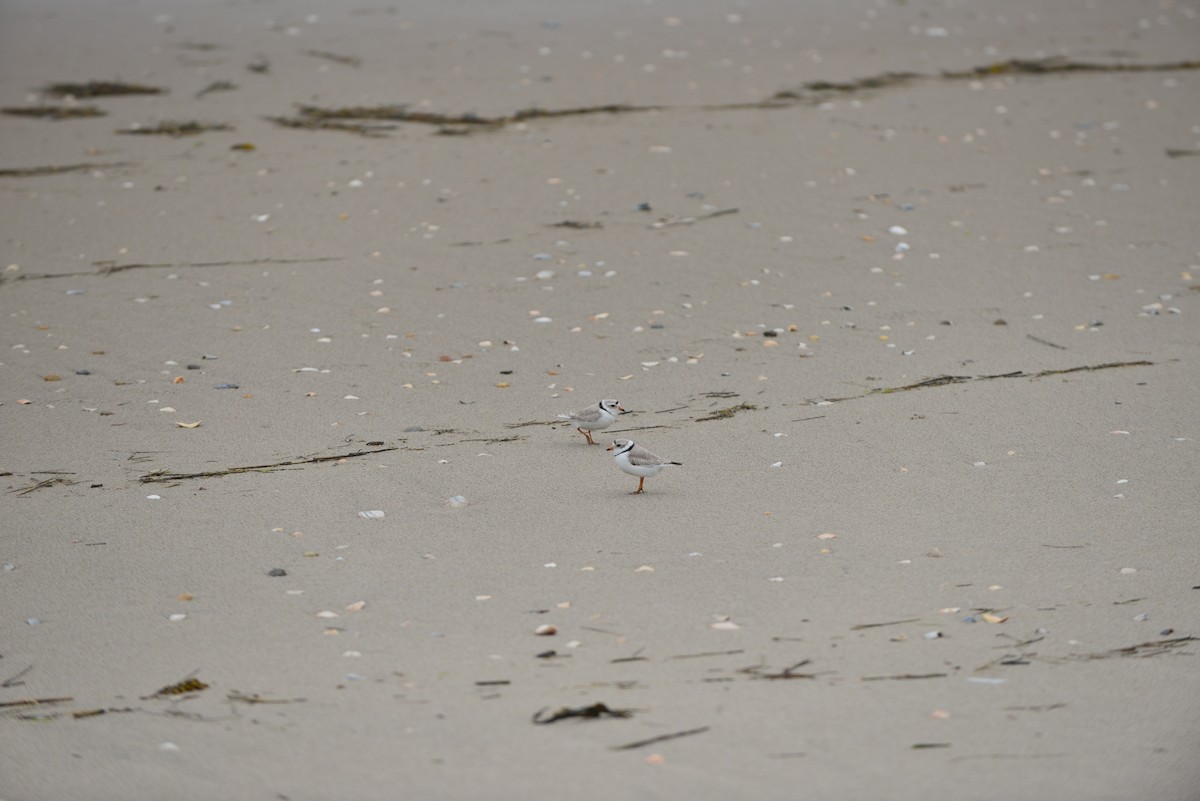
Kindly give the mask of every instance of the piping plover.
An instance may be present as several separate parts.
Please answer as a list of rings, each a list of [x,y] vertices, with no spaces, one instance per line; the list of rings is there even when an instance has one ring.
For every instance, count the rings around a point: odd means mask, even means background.
[[[586,437],[588,444],[595,445],[599,444],[592,439],[591,432],[606,428],[615,422],[618,413],[624,412],[618,401],[613,399],[603,399],[595,406],[567,414],[558,414],[557,418],[571,421],[577,424],[577,430]]]
[[[615,440],[607,450],[613,451],[617,465],[622,471],[639,477],[639,487],[633,494],[644,493],[644,481],[646,477],[655,477],[666,465],[683,465],[679,462],[666,460],[629,440]]]

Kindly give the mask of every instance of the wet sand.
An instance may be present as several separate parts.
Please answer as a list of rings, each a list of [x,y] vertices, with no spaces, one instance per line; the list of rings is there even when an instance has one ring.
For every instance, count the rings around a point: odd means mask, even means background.
[[[736,798],[1193,799],[1200,797],[1199,560],[1195,546],[1200,272],[1194,203],[1200,166],[1194,9],[1142,2],[980,4],[702,3],[562,7],[550,2],[380,5],[62,2],[9,2],[0,13],[0,98],[5,108],[74,104],[38,91],[54,82],[121,81],[164,88],[164,94],[75,100],[107,115],[59,121],[0,115],[0,170],[89,165],[73,172],[0,176],[5,231],[0,289],[0,799]],[[609,397],[630,411],[596,441],[627,437],[682,465],[638,483],[554,416]],[[368,134],[280,127],[299,107],[398,106],[451,123],[370,119]],[[193,136],[117,134],[167,121],[229,125]],[[503,121],[518,112],[613,105],[660,108]],[[628,715],[533,721],[598,704]],[[194,675],[206,688],[155,694]]]

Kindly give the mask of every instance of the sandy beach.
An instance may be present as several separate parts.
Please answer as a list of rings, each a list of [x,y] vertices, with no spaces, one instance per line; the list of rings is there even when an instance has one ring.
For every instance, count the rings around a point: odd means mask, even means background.
[[[227,799],[912,799],[1200,800],[1200,429],[1194,407],[1200,383],[1200,10],[1172,0],[815,2],[242,2],[6,0],[0,13],[0,753],[0,801]],[[679,463],[638,486],[603,447],[620,437]],[[605,399],[627,410],[590,445],[559,415]]]

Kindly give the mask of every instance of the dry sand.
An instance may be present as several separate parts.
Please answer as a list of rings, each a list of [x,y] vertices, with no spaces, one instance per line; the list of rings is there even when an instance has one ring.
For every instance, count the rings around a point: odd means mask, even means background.
[[[94,170],[0,179],[4,231],[0,312],[0,682],[0,799],[181,799],[1196,799],[1200,797],[1200,558],[1197,551],[1198,225],[1199,75],[1187,69],[927,79],[755,108],[778,91],[905,70],[935,75],[1022,57],[1141,66],[1195,59],[1200,24],[1194,4],[1170,2],[810,2],[484,3],[6,2],[0,11],[0,99],[6,107],[38,105],[47,83],[118,79],[167,88],[167,94],[93,100],[108,116],[57,121],[0,117],[0,169],[90,163]],[[409,103],[411,111],[489,115],[614,103],[670,106],[662,111],[530,120],[464,136],[404,121],[374,138],[274,126],[301,102],[328,107]],[[630,496],[636,482],[568,427],[533,425],[612,396],[632,411],[611,429],[681,462]],[[145,477],[362,453],[288,468],[146,484]],[[235,129],[177,138],[114,133],[167,120],[226,124]],[[632,716],[533,724],[534,713],[599,703]],[[155,697],[193,672],[208,689]],[[1004,376],[885,392],[943,376]],[[693,733],[625,750],[616,747],[681,732]],[[732,418],[699,419],[745,402]],[[195,95],[218,80],[237,88]]]

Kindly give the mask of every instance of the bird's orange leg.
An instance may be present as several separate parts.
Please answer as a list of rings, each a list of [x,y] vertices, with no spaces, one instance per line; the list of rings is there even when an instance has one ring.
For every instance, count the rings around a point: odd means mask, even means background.
[[[598,444],[592,438],[590,430],[585,430],[581,428],[576,429],[585,436],[589,445],[594,445]]]
[[[639,478],[639,486],[637,490],[632,494],[639,494],[644,493],[644,487],[643,489],[644,481],[644,476]]]

